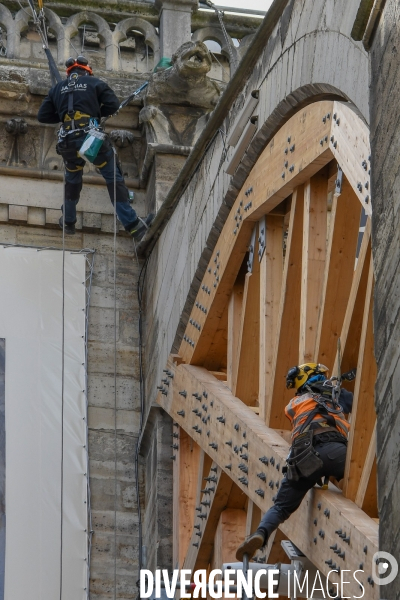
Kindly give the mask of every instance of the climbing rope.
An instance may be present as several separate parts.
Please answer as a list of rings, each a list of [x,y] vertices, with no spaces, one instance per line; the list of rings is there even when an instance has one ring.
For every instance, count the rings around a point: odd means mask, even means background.
[[[149,82],[150,81],[145,81],[142,85],[129,95],[126,99],[122,101],[118,108],[116,112],[106,117],[102,117],[100,125],[103,126],[105,122],[109,119],[114,117],[117,116],[121,109],[125,107],[132,99],[138,95],[148,86]]]
[[[220,24],[221,29],[225,40],[230,58],[231,64],[234,71],[237,66],[237,60],[232,48],[232,40],[228,34],[225,26],[223,20],[224,12],[219,9],[211,0],[204,0],[204,3],[215,11]]]
[[[44,51],[48,61],[52,85],[62,81],[62,78],[59,72],[55,61],[48,46],[48,41],[46,19],[44,11],[43,0],[38,0],[39,11],[36,11],[33,0],[28,0],[28,2],[32,12],[33,21],[37,31],[42,41]],[[19,0],[18,1],[22,9],[23,8]]]
[[[113,593],[114,600],[116,600],[117,578],[117,306],[116,283],[116,242],[117,226],[116,203],[116,152],[113,146],[114,187],[113,194],[114,198],[113,209],[114,234],[113,235],[113,262],[114,276],[113,280],[114,310],[114,595]]]
[[[62,370],[61,391],[61,456],[60,493],[61,497],[60,502],[60,510],[61,514],[60,521],[60,582],[59,586],[60,592],[60,600],[62,600],[63,582],[63,533],[64,487],[64,401],[65,379],[65,217],[66,205],[65,182],[65,174],[64,172],[63,190],[64,188],[63,201],[63,211],[62,250],[62,353],[61,366]]]

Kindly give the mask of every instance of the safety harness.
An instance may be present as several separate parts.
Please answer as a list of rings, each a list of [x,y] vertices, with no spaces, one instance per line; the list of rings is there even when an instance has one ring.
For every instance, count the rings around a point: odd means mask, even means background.
[[[335,399],[335,392],[334,388],[328,389],[325,385],[314,384],[312,387],[305,385],[307,397],[302,402],[309,400],[316,403],[315,407],[309,411],[305,419],[301,422],[302,411],[297,417],[287,406],[285,410],[287,415],[293,422],[293,441],[284,470],[289,481],[297,481],[301,478],[309,478],[315,475],[323,466],[323,462],[314,447],[314,443],[320,435],[325,436],[319,441],[334,441],[347,444],[347,433],[349,426],[345,419],[341,408]],[[313,427],[313,421],[319,414],[323,419],[321,423],[314,423],[317,427]],[[324,487],[327,486],[328,477],[325,477]],[[322,480],[318,483],[322,486]],[[329,404],[333,405],[332,409]],[[301,401],[297,406],[301,405]]]
[[[336,397],[336,389],[332,386],[327,387],[325,384],[315,383],[312,386],[306,385],[302,388],[305,393],[293,398],[285,409],[286,415],[292,423],[292,439],[295,440],[298,435],[310,428],[323,432],[328,430],[326,423],[330,430],[338,431],[346,440],[349,428],[349,425],[345,418],[341,407],[338,403]]]
[[[90,126],[97,126],[97,120],[92,117],[88,114],[82,113],[79,111],[74,111],[74,101],[73,96],[79,76],[78,73],[72,73],[68,78],[68,101],[67,112],[64,117],[64,121],[58,133],[61,139],[77,130],[86,132]]]

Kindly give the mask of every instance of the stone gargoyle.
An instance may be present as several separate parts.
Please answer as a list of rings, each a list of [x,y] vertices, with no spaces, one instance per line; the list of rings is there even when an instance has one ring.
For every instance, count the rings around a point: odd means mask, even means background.
[[[145,124],[147,137],[147,141],[151,143],[193,146],[204,125],[219,99],[222,90],[216,82],[207,77],[212,65],[211,56],[206,46],[200,41],[184,43],[173,55],[171,68],[153,74],[149,83],[144,100],[144,107],[141,111],[139,117],[140,122]]]

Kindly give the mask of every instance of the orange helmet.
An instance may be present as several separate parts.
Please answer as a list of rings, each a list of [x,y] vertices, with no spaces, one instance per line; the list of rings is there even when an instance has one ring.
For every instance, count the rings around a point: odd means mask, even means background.
[[[84,70],[88,72],[89,75],[93,75],[93,73],[92,69],[88,63],[88,60],[83,56],[79,56],[75,59],[71,57],[66,61],[65,65],[67,68],[67,75],[69,75],[74,68],[79,68]]]

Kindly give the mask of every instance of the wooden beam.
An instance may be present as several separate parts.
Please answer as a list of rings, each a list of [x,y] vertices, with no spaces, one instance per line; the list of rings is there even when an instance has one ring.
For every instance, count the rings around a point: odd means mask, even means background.
[[[297,364],[298,356],[300,317],[300,293],[301,285],[303,202],[304,198],[302,186],[295,190],[292,196],[292,200],[282,279],[282,288],[280,294],[280,301],[273,355],[271,384],[266,391],[265,418],[266,424],[275,429],[288,429],[290,425],[284,414],[284,408],[292,396],[291,390],[286,390],[285,377],[289,368]],[[289,336],[286,332],[290,332]]]
[[[366,455],[367,455],[376,420],[374,404],[374,391],[377,370],[374,354],[373,321],[373,265],[371,260],[369,271],[365,302],[364,314],[358,360],[351,423],[351,428],[349,436],[343,490],[345,496],[354,501],[356,497],[361,478]]]
[[[195,515],[196,495],[200,456],[201,452],[197,443],[186,433],[184,429],[180,429],[177,456],[175,460],[176,466],[174,477],[174,486],[177,490],[174,494],[174,530],[178,532],[177,549],[178,551],[174,559],[174,564],[178,564],[180,569],[187,552],[193,529]]]
[[[371,517],[378,517],[377,500],[377,490],[376,467],[376,422],[374,428],[363,468],[355,501],[358,506]]]
[[[190,317],[200,326],[200,330],[188,323],[179,352],[186,363],[202,364],[209,344],[208,335],[213,336],[225,305],[229,297],[235,281],[238,266],[245,254],[253,225],[248,221],[255,221],[270,212],[302,184],[335,158],[342,167],[360,200],[370,213],[370,207],[364,202],[367,189],[357,190],[357,183],[367,184],[369,165],[369,131],[353,111],[337,103],[334,108],[339,116],[339,126],[332,118],[333,102],[325,101],[311,104],[295,114],[278,132],[267,146],[246,180],[231,210],[200,286]],[[230,258],[232,253],[241,260],[231,263]],[[330,140],[333,131],[337,141],[341,135],[339,144]],[[203,327],[206,320],[212,321],[212,327]],[[357,132],[352,129],[353,121],[357,120]],[[205,338],[198,350],[197,345],[200,337]],[[215,265],[219,265],[218,276],[214,275]],[[196,307],[196,302],[205,308],[206,312]],[[225,295],[225,302],[221,308],[220,299]],[[368,164],[366,172],[363,165],[365,158]],[[281,167],[287,161],[287,166]]]
[[[300,311],[299,364],[317,360],[315,353],[315,347],[317,336],[318,317],[321,306],[322,287],[326,256],[327,206],[327,179],[324,172],[320,172],[308,181],[304,187],[304,208],[303,231],[302,266],[301,302]]]
[[[299,111],[280,129],[264,150],[250,173],[243,186],[243,191],[253,188],[252,193],[247,197],[251,201],[250,214],[256,219],[271,211],[291,194],[295,188],[304,183],[318,171],[332,160],[333,156],[332,151],[329,146],[329,137],[332,126],[330,118],[323,121],[323,117],[332,110],[333,105],[329,100],[310,105]]]
[[[353,279],[361,209],[360,203],[346,178],[343,178],[342,191],[340,196],[334,196],[330,219],[325,274],[323,281],[322,299],[318,322],[315,357],[317,361],[326,365],[331,369],[335,360],[337,345],[337,340],[340,335],[346,311]]]
[[[248,503],[246,515],[246,528],[245,535],[248,536],[255,532],[260,522],[261,518],[261,509],[250,500],[248,500]]]
[[[217,244],[199,289],[179,351],[184,362],[203,365],[206,360],[214,339],[215,332],[220,326],[220,322],[226,309],[231,293],[244,258],[247,251],[253,227],[253,223],[249,221],[237,223],[229,217]],[[215,267],[219,267],[215,277],[214,273]]]
[[[283,549],[281,543],[282,540],[286,540],[287,538],[282,532],[279,528],[273,532],[269,539],[263,555],[264,562],[268,564],[285,563],[287,564],[291,562],[286,553]]]
[[[335,119],[332,118],[332,124],[329,145],[334,157],[343,170],[360,202],[369,216],[371,213],[370,157],[370,140],[369,129],[363,121],[351,107],[339,102],[334,102],[333,109],[333,115],[337,115]]]
[[[212,463],[211,457],[201,449],[200,452],[198,470],[197,474],[196,497],[195,506],[199,506],[203,495],[202,489],[205,487],[204,483],[204,479],[209,473]]]
[[[217,329],[211,342],[208,353],[204,361],[203,366],[209,370],[218,370],[227,368],[227,349],[228,327],[228,305],[227,305],[220,318]]]
[[[221,512],[217,527],[215,532],[214,549],[212,564],[212,569],[222,569],[222,564],[230,562],[236,562],[235,554],[238,546],[243,540],[245,536],[246,524],[246,514],[244,510],[231,508],[227,508]]]
[[[255,406],[258,402],[259,373],[260,319],[259,309],[260,303],[260,272],[259,263],[256,256],[253,265],[253,271],[246,274],[245,279],[238,345],[239,345],[236,365],[238,370],[233,375],[233,394],[239,398],[247,405]]]
[[[357,364],[365,302],[365,298],[367,286],[371,255],[371,219],[369,218],[367,222],[356,267],[354,274],[343,324],[340,336],[342,351],[342,373],[354,368]],[[332,372],[336,375],[338,366],[338,357],[336,356]]]
[[[271,211],[291,194],[295,188],[302,184],[332,160],[333,156],[327,142],[331,127],[331,120],[322,118],[332,110],[332,102],[327,101],[312,104],[295,114],[280,130],[267,146],[243,186],[226,221],[201,283],[179,351],[185,363],[204,364],[213,335],[229,298],[240,266],[248,246],[254,222]],[[282,163],[288,161],[287,167],[282,168]],[[192,326],[190,319],[197,324]]]
[[[266,226],[266,245],[260,266],[260,343],[259,358],[260,362],[259,369],[259,400],[260,416],[264,421],[266,417],[266,407],[269,400],[269,390],[272,389],[274,378],[274,356],[279,318],[280,298],[282,285],[283,265],[283,218],[279,216],[273,217],[267,216],[265,220]]]
[[[163,407],[188,433],[196,436],[196,442],[208,453],[229,478],[233,480],[241,491],[263,511],[269,508],[279,486],[282,467],[288,452],[288,444],[273,430],[267,427],[253,411],[232,395],[226,385],[216,379],[203,368],[183,364],[177,367],[169,360],[168,367],[174,374],[168,395],[159,395],[158,401]],[[332,486],[328,492],[315,488],[309,492],[299,508],[281,527],[282,532],[297,545],[322,573],[327,574],[329,569],[325,561],[331,559],[342,567],[337,557],[329,547],[342,541],[336,532],[342,529],[351,540],[346,549],[346,569],[357,570],[359,564],[365,561],[364,546],[369,556],[378,550],[378,528],[376,523],[362,512],[354,503],[344,497],[338,489]],[[348,585],[348,594],[359,595],[358,583]],[[201,394],[206,400],[206,409],[202,408],[203,400],[199,402],[192,394]],[[367,569],[360,579],[369,589],[366,579],[372,574]],[[378,599],[378,590],[373,589],[370,594],[371,600]],[[332,581],[340,581],[340,576],[335,574]],[[265,481],[259,477],[259,473],[265,474]],[[324,531],[324,536],[317,535],[320,530]],[[195,408],[200,415],[194,413]]]
[[[239,338],[240,334],[241,313],[243,300],[243,286],[241,285],[235,284],[229,301],[228,316],[228,339],[227,354],[228,358],[227,363],[227,382],[228,386],[232,391],[236,386],[236,381],[238,366]]]
[[[204,481],[205,488],[209,488],[209,493],[202,495],[202,502],[209,502],[210,506],[197,504],[202,507],[201,512],[196,510],[196,520],[195,524],[198,528],[193,528],[188,550],[183,563],[183,568],[192,570],[201,569],[207,569],[212,557],[214,542],[215,531],[222,511],[226,506],[233,483],[231,479],[218,466],[216,471],[209,471],[209,476],[216,480],[210,482],[206,485]],[[213,463],[212,468],[217,467]]]

